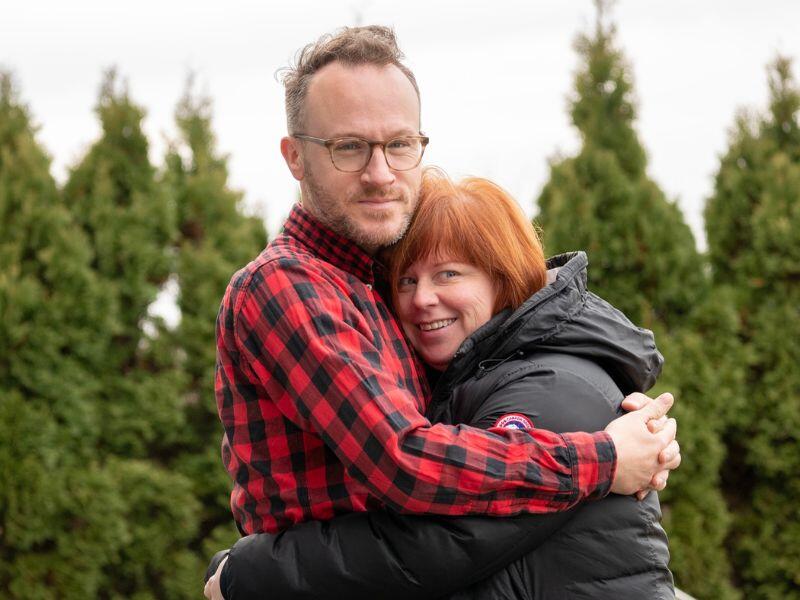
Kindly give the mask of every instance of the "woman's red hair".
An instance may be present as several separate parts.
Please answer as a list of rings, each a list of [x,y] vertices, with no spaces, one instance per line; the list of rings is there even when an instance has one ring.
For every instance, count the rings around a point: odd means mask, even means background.
[[[398,278],[413,263],[431,256],[450,256],[459,261],[474,265],[486,272],[495,283],[497,294],[494,307],[494,314],[508,307],[516,309],[529,297],[544,286],[546,281],[546,268],[542,245],[535,230],[513,198],[499,186],[486,179],[474,177],[466,178],[456,183],[449,179],[443,171],[429,167],[423,175],[418,206],[405,236],[387,251],[385,257],[389,271],[392,294],[396,295]]]

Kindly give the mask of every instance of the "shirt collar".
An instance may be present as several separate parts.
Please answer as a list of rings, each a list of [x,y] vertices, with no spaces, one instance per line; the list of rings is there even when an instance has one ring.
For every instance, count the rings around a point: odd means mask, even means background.
[[[375,280],[373,268],[380,265],[375,260],[353,241],[331,230],[322,224],[298,204],[295,203],[284,225],[283,232],[311,250],[315,255],[336,267],[352,274],[364,282],[373,285]]]

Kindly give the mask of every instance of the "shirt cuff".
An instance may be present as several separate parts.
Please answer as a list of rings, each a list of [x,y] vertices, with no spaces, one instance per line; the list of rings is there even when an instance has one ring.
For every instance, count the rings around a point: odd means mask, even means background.
[[[577,432],[562,434],[572,459],[572,469],[574,500],[575,504],[582,500],[595,500],[605,497],[609,493],[615,476],[617,465],[617,459],[616,448],[610,435],[603,431],[592,433]]]

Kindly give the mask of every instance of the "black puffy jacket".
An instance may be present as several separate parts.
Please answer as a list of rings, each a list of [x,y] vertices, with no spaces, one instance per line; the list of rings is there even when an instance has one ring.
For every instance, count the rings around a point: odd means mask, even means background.
[[[563,513],[505,518],[477,517],[450,518],[402,515],[388,511],[344,515],[327,522],[308,522],[276,535],[259,534],[242,538],[231,550],[223,575],[223,592],[228,600],[299,598],[508,598],[673,598],[672,576],[668,568],[669,554],[656,493],[651,493],[643,502],[616,494]],[[633,326],[620,312],[586,290],[586,255],[575,253],[552,258],[547,266],[558,271],[553,281],[515,311],[498,314],[466,340],[436,384],[428,415],[433,422],[462,423],[484,428],[495,426],[507,415],[520,414],[538,427],[560,432],[599,430],[618,415],[624,394],[650,389],[663,364],[650,332]],[[521,420],[512,416],[510,425]]]

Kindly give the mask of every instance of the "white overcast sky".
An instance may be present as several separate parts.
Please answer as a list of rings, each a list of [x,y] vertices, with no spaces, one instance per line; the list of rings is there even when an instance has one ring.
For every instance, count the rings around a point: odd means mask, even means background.
[[[103,70],[114,64],[128,81],[132,97],[148,111],[144,126],[150,138],[152,160],[160,165],[166,136],[174,135],[172,116],[190,68],[214,102],[214,123],[221,151],[230,154],[231,184],[244,191],[248,209],[264,216],[271,234],[275,234],[298,192],[279,154],[278,141],[285,132],[282,87],[273,75],[302,45],[342,25],[379,23],[393,26],[421,86],[423,105],[423,130],[433,138],[425,162],[439,164],[455,176],[472,174],[490,177],[511,191],[529,214],[535,214],[534,201],[548,176],[547,157],[575,152],[579,143],[566,111],[577,59],[572,43],[577,33],[593,27],[594,11],[591,0],[437,0],[287,0],[283,1],[127,0],[0,0],[0,66],[12,70],[40,128],[39,138],[53,157],[53,172],[60,181],[100,132],[93,110]],[[796,59],[794,74],[800,75],[800,0],[619,0],[611,13],[618,27],[618,40],[632,67],[639,109],[638,130],[649,155],[650,173],[670,197],[678,200],[702,247],[702,206],[712,190],[713,174],[738,107],[764,108],[767,96],[765,65],[780,52]]]

